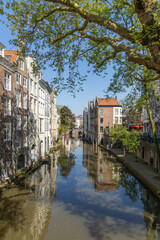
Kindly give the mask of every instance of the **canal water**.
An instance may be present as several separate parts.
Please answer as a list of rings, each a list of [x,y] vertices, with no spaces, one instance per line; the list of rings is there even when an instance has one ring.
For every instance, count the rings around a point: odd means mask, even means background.
[[[44,165],[19,185],[11,189],[7,190],[0,195],[0,240],[122,240],[128,240],[132,239],[141,240],[154,240],[160,239],[160,202],[131,174],[112,156],[102,149],[96,149],[94,146],[86,144],[79,140],[70,139],[66,139],[66,144],[60,151],[52,155],[50,165]]]

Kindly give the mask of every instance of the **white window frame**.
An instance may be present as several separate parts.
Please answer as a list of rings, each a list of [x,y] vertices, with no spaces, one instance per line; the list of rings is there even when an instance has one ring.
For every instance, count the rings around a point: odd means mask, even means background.
[[[16,89],[16,106],[20,108],[21,108],[21,91],[18,89]]]
[[[104,115],[104,109],[100,109],[100,115]]]
[[[11,91],[11,74],[10,74],[7,72],[5,72],[4,81],[4,89],[10,91]]]
[[[115,114],[116,116],[119,115],[119,109],[117,108],[115,108]]]
[[[23,86],[27,88],[27,78],[25,77],[23,77]]]
[[[17,72],[16,73],[16,83],[21,84],[21,74]]]
[[[4,101],[4,115],[11,116],[11,99],[10,98],[6,98],[5,96]]]
[[[27,109],[27,94],[23,92],[23,108],[26,109]]]
[[[115,120],[114,118],[115,124],[118,124],[118,119],[119,121],[118,116],[115,116]],[[116,121],[117,119],[117,123]]]
[[[4,132],[4,140],[7,141],[11,140],[11,123],[5,123]]]

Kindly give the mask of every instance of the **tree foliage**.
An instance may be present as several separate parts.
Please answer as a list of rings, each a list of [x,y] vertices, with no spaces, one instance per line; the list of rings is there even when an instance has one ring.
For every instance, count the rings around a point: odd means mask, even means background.
[[[138,131],[135,130],[130,132],[127,129],[127,128],[121,125],[116,125],[110,128],[109,134],[112,140],[115,141],[115,140],[122,143],[123,146],[128,149],[129,152],[134,153],[136,151],[140,144],[140,136],[138,132]]]
[[[107,64],[111,62],[120,69],[122,64],[128,62],[128,66],[126,65],[127,72],[136,67],[144,66],[148,69],[153,70],[157,77],[160,73],[160,16],[159,12],[160,4],[157,0],[91,0],[78,0],[74,1],[70,0],[7,0],[7,8],[10,8],[12,11],[7,12],[8,18],[12,32],[16,31],[20,40],[25,42],[26,51],[30,51],[32,45],[32,52],[36,57],[39,63],[44,66],[46,63],[58,73],[53,82],[58,84],[59,90],[66,88],[73,92],[79,86],[80,90],[86,76],[81,76],[78,66],[80,61],[87,61],[94,71],[98,74],[107,73]],[[67,67],[69,76],[65,79],[63,74]],[[13,43],[19,44],[16,39]],[[140,81],[146,81],[142,78],[139,78]]]
[[[63,106],[60,110],[60,120],[59,133],[60,137],[62,134],[65,134],[68,128],[74,128],[75,126],[75,117],[73,113],[71,111],[67,106]]]

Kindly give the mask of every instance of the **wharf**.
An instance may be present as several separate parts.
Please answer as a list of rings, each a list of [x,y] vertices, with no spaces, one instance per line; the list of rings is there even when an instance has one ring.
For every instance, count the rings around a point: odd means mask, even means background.
[[[127,152],[125,156],[124,157],[122,149],[107,149],[103,146],[101,145],[99,146],[105,149],[113,155],[121,162],[122,162],[124,166],[130,170],[142,183],[146,186],[160,199],[160,174],[155,172],[154,168],[150,165],[133,155],[128,153]]]

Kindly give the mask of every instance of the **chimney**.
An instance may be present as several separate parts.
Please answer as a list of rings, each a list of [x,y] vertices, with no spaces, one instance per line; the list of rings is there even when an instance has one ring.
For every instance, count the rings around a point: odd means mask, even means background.
[[[115,99],[117,99],[117,96],[115,96]]]

